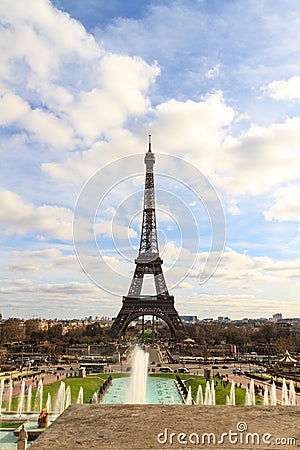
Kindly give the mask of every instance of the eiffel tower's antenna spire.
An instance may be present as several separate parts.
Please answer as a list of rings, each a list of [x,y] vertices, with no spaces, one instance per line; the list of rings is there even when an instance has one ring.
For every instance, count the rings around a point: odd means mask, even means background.
[[[148,152],[151,152],[151,134],[149,134],[148,137]]]

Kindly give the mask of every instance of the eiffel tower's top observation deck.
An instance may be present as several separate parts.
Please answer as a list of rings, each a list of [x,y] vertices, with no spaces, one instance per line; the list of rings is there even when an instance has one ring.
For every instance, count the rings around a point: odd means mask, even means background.
[[[151,135],[149,135],[148,138],[148,150],[145,155],[144,162],[146,166],[146,173],[150,172],[153,173],[153,167],[155,163],[155,156],[153,152],[152,153]]]

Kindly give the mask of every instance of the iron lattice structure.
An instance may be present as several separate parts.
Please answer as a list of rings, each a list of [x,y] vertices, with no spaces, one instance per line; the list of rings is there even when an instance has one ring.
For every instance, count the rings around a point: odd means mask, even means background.
[[[126,329],[131,322],[141,316],[152,315],[160,318],[169,326],[172,336],[176,339],[178,330],[183,330],[183,324],[174,306],[174,297],[169,294],[168,290],[162,269],[163,260],[159,256],[156,222],[154,180],[153,167],[155,163],[155,157],[151,149],[151,136],[149,136],[149,146],[144,160],[146,168],[144,198],[143,215],[141,236],[138,256],[135,260],[136,265],[132,281],[127,296],[123,296],[123,304],[112,326],[111,333],[113,338],[119,338],[126,333]],[[156,295],[150,296],[145,296],[141,295],[144,277],[147,274],[153,275],[155,285]]]

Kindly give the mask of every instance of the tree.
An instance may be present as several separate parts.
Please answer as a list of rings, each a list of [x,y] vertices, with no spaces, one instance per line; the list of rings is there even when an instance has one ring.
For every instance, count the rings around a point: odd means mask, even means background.
[[[25,333],[26,339],[31,340],[32,333],[38,333],[36,332],[40,331],[40,321],[37,319],[29,319],[25,321]]]
[[[1,342],[4,343],[19,342],[24,340],[25,336],[25,326],[22,320],[17,318],[9,318],[2,324],[1,331],[2,329],[1,336]]]

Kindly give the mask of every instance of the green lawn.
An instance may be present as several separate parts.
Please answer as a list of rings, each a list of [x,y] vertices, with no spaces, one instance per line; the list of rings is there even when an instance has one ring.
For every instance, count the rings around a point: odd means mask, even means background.
[[[81,385],[83,389],[83,399],[84,403],[88,403],[92,397],[95,391],[97,391],[107,377],[100,377],[96,377],[74,378],[67,378],[63,380],[67,389],[69,385],[71,389],[71,403],[76,403],[79,392]],[[51,394],[52,406],[55,401],[61,382],[61,381],[57,381],[49,385],[44,386],[43,393],[43,404],[45,404],[49,393]],[[34,393],[35,396],[36,389]]]
[[[15,422],[17,423],[13,422],[2,422],[0,428],[9,428],[14,429],[19,428],[22,424],[23,423]]]
[[[226,405],[226,396],[230,394],[231,387],[231,383],[228,383],[227,386],[222,386],[221,381],[215,378],[214,380],[216,403],[218,405]],[[205,391],[206,381],[204,377],[190,377],[186,374],[184,380],[187,387],[191,386],[192,396],[196,401],[197,392],[199,384],[203,385],[202,386],[203,394],[204,397]],[[236,405],[241,405],[241,406],[245,405],[245,394],[246,392],[244,388],[235,387],[235,391]],[[258,405],[262,403],[262,398],[256,395],[256,404]]]
[[[221,405],[226,405],[226,396],[230,394],[231,384],[230,382],[226,387],[222,386],[220,380],[214,379],[215,386],[215,390],[216,404]],[[196,401],[196,399],[199,383],[202,386],[203,396],[205,395],[205,391],[206,381],[204,377],[192,378],[191,377],[186,379],[185,383],[187,387],[191,386],[192,396]],[[235,388],[236,405],[244,405],[245,401],[245,390],[240,388]]]

